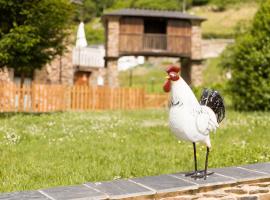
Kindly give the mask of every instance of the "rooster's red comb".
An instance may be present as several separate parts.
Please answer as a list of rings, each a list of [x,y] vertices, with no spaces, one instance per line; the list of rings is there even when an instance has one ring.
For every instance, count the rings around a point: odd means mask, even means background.
[[[170,65],[166,71],[167,73],[174,72],[179,73],[180,71],[180,67],[176,66],[172,66],[174,65],[171,66]]]

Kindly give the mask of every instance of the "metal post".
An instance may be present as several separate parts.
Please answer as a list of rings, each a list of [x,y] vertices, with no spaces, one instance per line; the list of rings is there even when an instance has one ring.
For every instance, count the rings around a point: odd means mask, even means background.
[[[133,81],[132,79],[133,77],[132,69],[130,69],[129,72],[129,86],[132,87]]]

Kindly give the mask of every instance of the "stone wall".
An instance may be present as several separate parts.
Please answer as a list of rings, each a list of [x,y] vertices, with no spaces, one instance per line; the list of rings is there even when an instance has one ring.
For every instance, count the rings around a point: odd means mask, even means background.
[[[0,68],[0,81],[3,82],[1,81],[7,82],[11,82],[13,80],[14,74],[14,70],[10,68],[4,67],[2,68]]]
[[[172,197],[160,198],[163,200],[194,200],[192,199],[201,200],[206,200],[204,199],[211,200],[217,199],[226,200],[270,200],[270,181],[264,181],[266,182],[250,183],[245,183],[233,186],[218,188],[214,187],[210,187],[206,189],[199,191],[191,193],[186,192],[188,193],[185,194]]]
[[[205,59],[218,57],[224,50],[227,46],[234,43],[234,40],[232,39],[206,39],[202,40],[202,58]]]
[[[58,56],[50,63],[45,66],[40,70],[35,70],[34,77],[34,82],[36,83],[49,84],[62,84],[71,85],[73,84],[74,68],[72,62],[72,53],[71,49],[67,49],[69,50],[62,56]]]
[[[105,68],[92,68],[94,69],[90,72],[92,72],[90,77],[89,84],[94,86],[99,85],[98,81],[98,77],[100,76],[103,77],[104,83],[105,85],[106,70]]]

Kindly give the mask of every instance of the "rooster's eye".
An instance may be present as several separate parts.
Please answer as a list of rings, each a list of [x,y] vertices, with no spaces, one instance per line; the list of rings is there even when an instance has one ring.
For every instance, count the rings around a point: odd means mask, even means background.
[[[173,72],[171,72],[170,74],[169,72],[170,79],[173,81],[175,81],[179,79],[179,75],[177,73]]]

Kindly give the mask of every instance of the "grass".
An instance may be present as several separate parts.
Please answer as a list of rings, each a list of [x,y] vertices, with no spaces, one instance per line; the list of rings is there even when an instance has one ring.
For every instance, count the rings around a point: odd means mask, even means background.
[[[0,192],[36,189],[62,185],[80,184],[89,181],[98,181],[171,173],[193,169],[192,147],[191,143],[177,141],[169,130],[167,120],[167,110],[161,109],[159,110],[117,111],[105,112],[63,113],[32,115],[21,114],[13,115],[1,115],[0,120]],[[225,120],[216,134],[212,134],[212,149],[209,162],[210,167],[218,167],[270,161],[270,133],[270,113],[255,112],[251,113],[241,113],[229,111]],[[205,155],[205,146],[198,146],[199,165],[202,169]]]
[[[192,13],[199,16],[204,17],[208,20],[204,22],[202,24],[202,30],[203,36],[207,38],[211,37],[220,38],[232,38],[234,34],[236,28],[238,24],[244,21],[251,21],[253,17],[258,9],[258,4],[254,2],[255,3],[244,3],[235,5],[230,7],[224,11],[220,12],[216,12],[212,10],[209,6],[195,7],[190,10],[190,13]]]
[[[137,87],[144,88],[146,92],[151,93],[164,93],[163,89],[162,88],[165,81],[166,74],[165,71],[168,65],[168,63],[162,63],[157,65],[146,63],[142,65],[136,67],[132,69],[132,87]],[[129,87],[130,85],[130,78],[129,80],[130,74],[130,70],[126,70],[119,73],[119,75],[120,85],[124,87]]]

